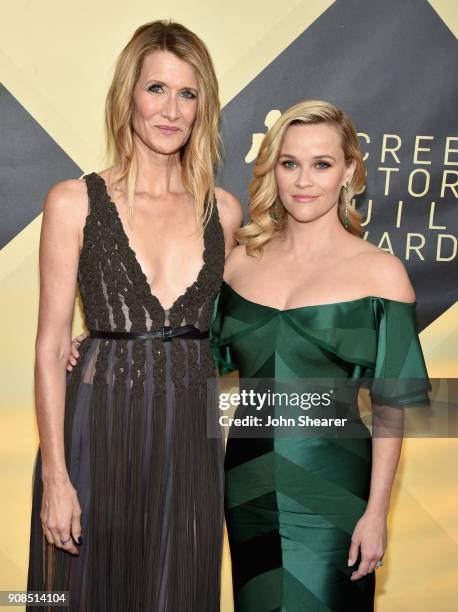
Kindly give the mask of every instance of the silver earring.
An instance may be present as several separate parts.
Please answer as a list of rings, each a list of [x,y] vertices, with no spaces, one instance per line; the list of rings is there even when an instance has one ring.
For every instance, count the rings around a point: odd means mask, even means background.
[[[349,204],[349,196],[350,184],[348,180],[346,181],[345,190],[345,206],[344,225],[347,230],[349,226],[348,208]]]

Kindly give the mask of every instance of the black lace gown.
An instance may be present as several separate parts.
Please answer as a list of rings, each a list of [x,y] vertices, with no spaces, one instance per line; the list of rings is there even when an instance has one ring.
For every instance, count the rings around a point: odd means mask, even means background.
[[[33,478],[33,498],[27,590],[70,590],[70,610],[94,612],[115,611],[213,612],[219,609],[221,548],[223,520],[223,449],[219,440],[207,438],[206,380],[215,375],[208,339],[136,340],[111,340],[88,338],[81,343],[79,364],[67,376],[64,434],[67,469],[81,504],[83,541],[78,558],[46,542],[40,519],[42,495],[41,454],[38,448]],[[189,323],[203,330],[210,327],[213,303],[221,285],[224,262],[224,240],[216,206],[204,231],[203,265],[196,280],[167,311],[152,293],[123,227],[115,205],[109,198],[104,180],[96,172],[85,176],[90,206],[84,230],[84,241],[79,263],[78,283],[88,329],[133,331],[156,330],[167,324],[175,327]]]

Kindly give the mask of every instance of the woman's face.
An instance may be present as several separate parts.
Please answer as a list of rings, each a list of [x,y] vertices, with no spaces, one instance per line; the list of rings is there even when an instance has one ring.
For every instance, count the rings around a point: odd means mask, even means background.
[[[307,125],[292,125],[286,131],[280,151],[280,155],[275,168],[275,174],[281,201],[289,215],[299,222],[307,222],[312,221],[324,215],[337,204],[340,191],[346,180],[351,180],[356,164],[354,160],[349,167],[346,166],[339,132],[333,125],[324,123]]]
[[[195,72],[192,66],[172,53],[165,51],[154,51],[144,59],[139,77],[135,86],[133,96],[133,108],[132,125],[134,134],[149,148],[155,152],[167,155],[175,153],[183,147],[189,138],[197,113],[198,97],[198,86]]]

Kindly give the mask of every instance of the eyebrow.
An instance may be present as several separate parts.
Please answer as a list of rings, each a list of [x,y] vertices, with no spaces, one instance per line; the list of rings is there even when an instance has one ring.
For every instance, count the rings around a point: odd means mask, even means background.
[[[328,158],[333,159],[331,160],[336,161],[336,159],[331,155],[325,154],[323,155],[317,155],[313,156],[313,159],[317,159]],[[284,153],[280,155],[280,158],[285,157],[291,158],[292,159],[296,159],[296,157],[287,153]]]
[[[146,82],[154,83],[160,85],[167,86],[167,83],[164,82],[159,79],[156,79],[152,77],[146,79]],[[185,89],[190,90],[197,92],[197,90],[195,87],[189,86],[183,86],[179,88],[181,89]]]

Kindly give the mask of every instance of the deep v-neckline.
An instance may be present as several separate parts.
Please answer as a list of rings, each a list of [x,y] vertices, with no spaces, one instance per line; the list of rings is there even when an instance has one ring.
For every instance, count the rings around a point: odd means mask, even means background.
[[[203,242],[204,246],[202,254],[203,263],[194,282],[189,285],[174,301],[170,307],[165,308],[157,296],[152,290],[147,277],[142,268],[135,251],[131,246],[129,238],[125,230],[116,205],[109,195],[107,185],[103,177],[97,173],[93,173],[102,183],[108,206],[112,209],[115,216],[116,225],[119,229],[119,233],[125,244],[126,250],[130,255],[132,263],[145,286],[146,292],[153,304],[159,308],[163,313],[167,313],[169,319],[173,311],[190,293],[199,283],[205,271],[207,263],[207,232],[208,224],[205,226],[203,234]]]

